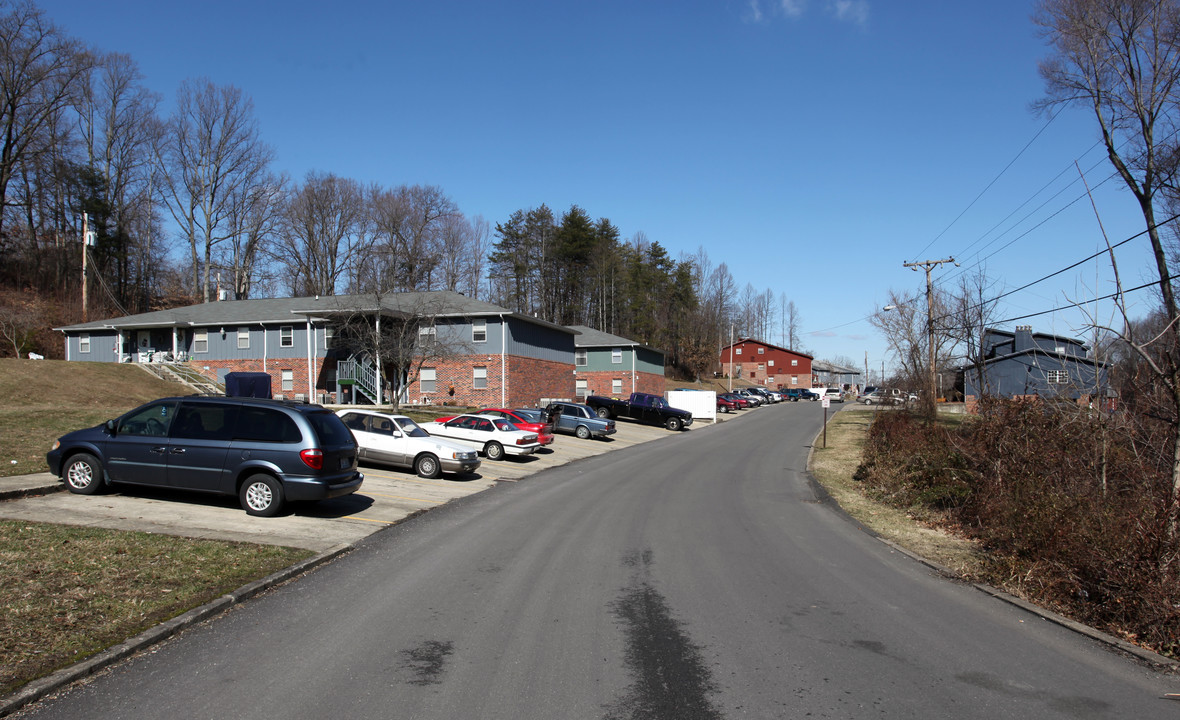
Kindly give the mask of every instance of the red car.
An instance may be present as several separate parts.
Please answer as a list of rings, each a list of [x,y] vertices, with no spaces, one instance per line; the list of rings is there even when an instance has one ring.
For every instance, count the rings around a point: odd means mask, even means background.
[[[499,408],[490,408],[473,411],[468,414],[500,417],[507,420],[518,429],[537,434],[539,443],[544,446],[554,443],[553,425],[537,422],[532,422],[514,410]],[[436,422],[446,422],[452,418],[448,417],[436,418]]]
[[[740,405],[734,400],[729,399],[720,394],[716,396],[716,409],[721,412],[728,413],[737,410],[742,409]]]
[[[747,409],[753,406],[753,403],[748,399],[739,395],[731,393],[718,393],[718,400],[724,399],[732,403],[736,407],[733,409]]]

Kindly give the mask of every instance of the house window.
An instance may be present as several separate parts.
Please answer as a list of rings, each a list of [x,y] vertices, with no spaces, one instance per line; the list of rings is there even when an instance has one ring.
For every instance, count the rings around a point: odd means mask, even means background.
[[[758,370],[761,371],[765,370],[765,366],[763,363],[759,363],[758,366]]]
[[[759,347],[758,350],[758,354],[760,354],[760,355],[765,353],[765,348]]]
[[[792,359],[791,364],[793,366],[797,366],[798,364],[798,360],[796,359]]]
[[[735,350],[735,354],[740,355],[742,354],[742,348],[738,348]]]
[[[204,353],[208,352],[208,333],[207,329],[194,330],[192,351],[195,353]]]
[[[791,378],[791,384],[793,385],[797,385],[798,383],[798,376],[796,375],[792,375]]]
[[[280,347],[286,348],[293,347],[293,326],[280,326]]]
[[[589,394],[588,385],[588,381],[585,379],[578,379],[575,381],[576,391],[576,395],[581,398],[585,398]]]
[[[612,380],[612,395],[621,395],[623,391],[623,380],[618,378]]]
[[[421,368],[419,377],[421,393],[431,393],[436,392],[436,368]]]
[[[472,341],[476,343],[483,343],[487,341],[487,332],[486,319],[479,319],[472,322]]]
[[[1069,381],[1069,376],[1067,371],[1063,370],[1051,370],[1047,372],[1047,381],[1051,384],[1067,384]]]
[[[486,366],[477,366],[473,368],[473,388],[478,390],[487,388],[487,370]]]
[[[774,360],[772,359],[768,361],[768,366],[770,367],[774,367]]]
[[[622,348],[612,348],[612,364],[621,364],[623,360],[622,357]]]
[[[250,346],[250,332],[248,327],[239,327],[237,335],[237,347],[240,349],[248,349]]]
[[[325,349],[332,349],[334,345],[335,327],[330,326],[324,328],[324,345]]]
[[[432,325],[430,326],[424,326],[419,328],[419,347],[426,347],[433,346],[437,339],[437,335],[436,328]]]
[[[586,366],[588,362],[587,350],[582,349],[580,350],[575,350],[575,366]]]
[[[293,370],[289,369],[284,369],[280,371],[281,373],[281,388],[283,392],[293,392]]]
[[[83,333],[79,335],[79,353],[90,353],[90,337],[88,333]]]

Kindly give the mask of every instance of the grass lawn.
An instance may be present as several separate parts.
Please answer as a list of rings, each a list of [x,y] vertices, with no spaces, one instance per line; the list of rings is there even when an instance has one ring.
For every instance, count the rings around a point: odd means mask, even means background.
[[[71,362],[45,360],[9,359],[0,359],[0,396],[4,401],[0,408],[0,476],[19,475],[47,471],[45,456],[56,439],[67,432],[93,426],[159,397],[192,394],[187,386],[161,381],[138,367],[128,364]]]
[[[875,413],[893,410],[850,407],[830,415],[827,436],[827,449],[821,448],[822,440],[818,440],[811,460],[811,472],[848,514],[882,537],[944,566],[969,576],[976,576],[985,558],[972,542],[924,525],[904,510],[879,503],[864,496],[859,483],[852,477],[860,463],[866,437]],[[962,417],[950,416],[948,422],[962,422]]]
[[[12,692],[24,684],[116,644],[152,626],[197,607],[251,581],[266,576],[315,554],[309,550],[217,541],[197,540],[153,534],[13,521],[0,521],[0,634],[0,694]]]

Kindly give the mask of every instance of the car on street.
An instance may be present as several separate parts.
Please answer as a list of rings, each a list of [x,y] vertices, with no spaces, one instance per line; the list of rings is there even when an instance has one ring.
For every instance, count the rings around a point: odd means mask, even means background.
[[[361,487],[364,477],[357,467],[358,447],[353,435],[336,414],[319,405],[256,398],[191,396],[157,399],[97,426],[68,433],[57,440],[46,457],[51,472],[61,478],[70,492],[89,496],[118,485],[156,486],[238,497],[242,507],[250,516],[276,516],[288,502],[324,500],[352,493]]]
[[[461,473],[474,472],[481,464],[476,451],[452,441],[432,436],[409,417],[366,410],[345,409],[336,412],[352,432],[358,444],[358,454],[361,459],[411,469],[422,478],[437,478],[442,472]]]
[[[829,400],[829,402],[833,402],[844,403],[844,395],[843,390],[836,388],[827,388],[825,391],[825,395]]]
[[[569,402],[552,402],[544,409],[545,417],[553,423],[555,431],[570,433],[581,439],[603,438],[616,433],[616,422],[612,419],[606,419],[599,417],[596,410],[588,405]]]
[[[503,418],[464,413],[445,422],[434,421],[421,425],[432,436],[445,438],[481,452],[490,460],[502,460],[508,455],[520,456],[532,454],[540,447],[537,434],[520,430]]]
[[[818,401],[820,398],[820,393],[815,390],[811,389],[801,389],[800,394],[800,399],[812,401]]]
[[[894,405],[901,403],[901,396],[884,389],[877,389],[860,398],[860,402],[866,405]]]

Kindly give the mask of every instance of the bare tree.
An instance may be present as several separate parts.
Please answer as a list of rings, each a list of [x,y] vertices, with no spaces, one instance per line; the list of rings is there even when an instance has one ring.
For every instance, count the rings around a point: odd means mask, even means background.
[[[994,290],[994,283],[987,278],[985,269],[981,268],[974,274],[965,273],[960,276],[957,291],[949,299],[951,313],[948,317],[936,318],[936,323],[947,323],[949,333],[966,362],[965,371],[974,374],[976,387],[986,391],[986,379],[984,369],[983,333],[994,320],[997,307]]]
[[[312,172],[290,199],[283,218],[284,229],[275,247],[276,261],[286,266],[289,287],[295,295],[335,295],[340,278],[352,262],[359,262],[358,254],[366,239],[367,220],[364,193],[358,182],[330,174]]]
[[[1172,283],[1168,255],[1156,220],[1155,205],[1160,192],[1174,184],[1180,116],[1180,3],[1176,0],[1040,0],[1035,18],[1053,51],[1040,67],[1048,95],[1039,105],[1046,108],[1067,105],[1081,106],[1092,112],[1112,166],[1136,200],[1146,223],[1166,325],[1161,334],[1147,337],[1136,336],[1124,304],[1120,304],[1127,347],[1136,351],[1168,394],[1171,431],[1172,492],[1168,512],[1168,537],[1175,543],[1180,523],[1180,312]]]
[[[253,103],[238,88],[231,86],[218,87],[208,80],[185,80],[178,93],[177,105],[157,152],[157,161],[161,168],[165,200],[170,212],[190,246],[193,293],[210,301],[210,271],[214,247],[231,236],[235,229],[228,221],[233,209],[235,195],[265,180],[265,173],[273,155],[271,148],[262,142],[253,113]]]
[[[371,197],[371,218],[373,226],[373,266],[382,273],[381,284],[374,289],[401,291],[432,290],[439,284],[435,272],[441,261],[441,243],[446,221],[459,213],[457,207],[437,186],[403,186],[391,191],[375,189]]]
[[[260,272],[268,259],[274,260],[273,245],[277,242],[282,228],[286,196],[286,177],[269,175],[259,182],[238,188],[233,193],[226,222],[231,229],[227,250],[219,262],[221,266],[227,269],[234,299],[248,299],[255,284],[271,279],[271,275]]]
[[[869,322],[884,335],[890,352],[895,358],[899,366],[903,382],[912,388],[929,387],[929,343],[933,339],[936,371],[948,365],[954,356],[955,339],[944,327],[936,326],[932,332],[929,327],[927,303],[919,296],[890,290],[889,302],[869,317]],[[949,301],[946,293],[936,288],[932,300],[935,318],[948,318]],[[928,398],[925,402],[933,406],[934,398]]]
[[[48,125],[58,121],[58,116],[71,102],[80,82],[92,66],[93,60],[78,41],[67,36],[45,17],[44,13],[30,2],[21,2],[0,16],[0,142],[0,196],[5,210],[10,204],[10,185],[21,167],[36,150],[53,146],[39,142]],[[0,224],[0,238],[4,229]]]

